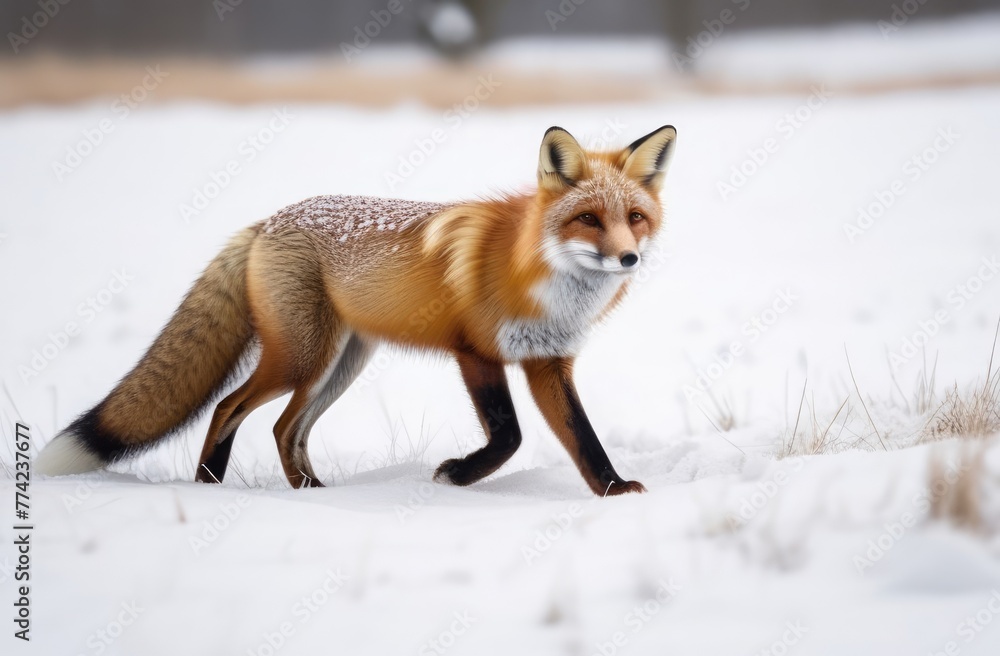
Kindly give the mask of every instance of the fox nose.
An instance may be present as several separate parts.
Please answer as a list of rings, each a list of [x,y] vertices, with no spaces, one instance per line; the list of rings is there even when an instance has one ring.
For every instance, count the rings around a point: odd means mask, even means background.
[[[639,256],[635,253],[630,251],[625,253],[620,257],[620,261],[621,265],[625,268],[630,268],[634,266],[639,262]]]

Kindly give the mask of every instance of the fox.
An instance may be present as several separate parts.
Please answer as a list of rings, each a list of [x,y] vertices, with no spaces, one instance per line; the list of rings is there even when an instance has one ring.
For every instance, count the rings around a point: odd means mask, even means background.
[[[522,367],[534,402],[593,493],[601,497],[647,491],[643,484],[618,475],[587,417],[574,383],[574,362],[592,328],[619,304],[646,259],[664,220],[660,195],[677,132],[667,124],[620,149],[588,151],[562,127],[549,127],[540,144],[535,188],[465,202],[439,203],[340,195],[314,197],[291,205],[236,234],[206,268],[137,365],[97,405],[79,416],[45,446],[35,460],[35,472],[55,476],[96,470],[137,455],[188,425],[251,370],[250,376],[217,404],[210,421],[194,478],[203,483],[222,483],[238,428],[251,412],[268,402],[292,393],[273,430],[283,472],[292,488],[324,487],[308,457],[307,442],[313,425],[360,375],[378,347],[384,344],[454,357],[487,443],[471,454],[443,461],[432,476],[435,481],[466,487],[494,473],[516,453],[522,439],[505,371],[508,364]]]

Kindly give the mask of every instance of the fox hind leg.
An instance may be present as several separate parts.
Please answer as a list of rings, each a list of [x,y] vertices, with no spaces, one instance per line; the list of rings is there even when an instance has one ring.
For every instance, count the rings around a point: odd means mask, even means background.
[[[285,393],[288,389],[284,381],[285,377],[281,369],[279,359],[271,357],[265,349],[258,367],[245,383],[219,403],[212,418],[199,461],[196,480],[205,483],[222,482],[228,466],[232,447],[238,427],[253,410]]]
[[[342,347],[323,371],[309,383],[297,386],[291,400],[279,419],[274,430],[282,466],[292,487],[322,487],[308,457],[307,442],[312,428],[321,415],[339,398],[361,373],[368,362],[374,350],[374,345],[353,333],[348,333]]]
[[[326,365],[334,361],[350,334],[332,305],[322,270],[317,264],[315,246],[305,234],[292,232],[287,234],[263,235],[253,243],[247,265],[247,285],[248,307],[262,348],[261,363],[246,384],[221,403],[216,411],[202,455],[198,474],[199,480],[221,480],[238,425],[251,411],[266,402],[290,391],[294,393],[275,430],[283,467],[291,480],[291,456],[283,438],[312,399],[311,388],[323,375]],[[307,461],[297,468],[312,476],[312,470]]]

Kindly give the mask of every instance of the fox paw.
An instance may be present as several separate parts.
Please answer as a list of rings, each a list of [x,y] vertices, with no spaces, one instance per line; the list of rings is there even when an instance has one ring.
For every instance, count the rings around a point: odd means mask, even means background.
[[[455,485],[464,485],[460,480],[456,480],[463,460],[455,458],[446,460],[437,468],[433,476],[433,480],[437,483]]]
[[[607,490],[604,496],[614,496],[629,493],[645,493],[647,491],[643,484],[637,481],[629,481],[620,483],[613,482]]]

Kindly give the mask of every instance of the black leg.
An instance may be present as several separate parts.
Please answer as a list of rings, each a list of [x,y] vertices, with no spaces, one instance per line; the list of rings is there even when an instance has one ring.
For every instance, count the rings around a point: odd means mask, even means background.
[[[534,399],[550,427],[564,446],[592,491],[599,495],[614,495],[631,492],[645,492],[644,486],[636,481],[627,481],[617,474],[586,415],[572,379],[573,360],[560,358],[549,360],[528,361],[523,364]]]
[[[441,464],[434,475],[435,479],[447,481],[457,485],[468,485],[478,481],[496,471],[516,452],[521,442],[521,436],[502,363],[485,360],[474,354],[462,352],[457,357],[462,374],[488,441],[484,447],[463,458],[450,459]]]
[[[219,443],[214,448],[208,456],[199,467],[196,476],[196,481],[210,483],[221,483],[227,470],[231,451],[237,431],[234,429]]]

